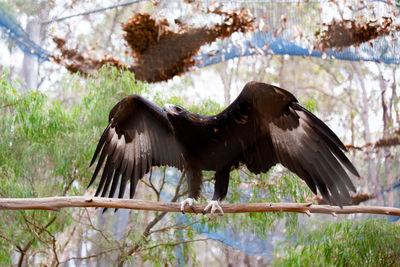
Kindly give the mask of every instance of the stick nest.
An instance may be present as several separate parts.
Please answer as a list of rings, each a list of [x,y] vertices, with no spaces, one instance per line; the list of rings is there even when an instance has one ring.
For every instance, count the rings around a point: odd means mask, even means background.
[[[326,29],[315,33],[316,39],[314,46],[323,51],[329,48],[337,48],[341,51],[345,47],[353,45],[357,47],[362,43],[370,41],[384,35],[389,35],[393,31],[400,31],[400,26],[395,26],[391,17],[383,17],[381,23],[379,23],[375,20],[364,23],[360,23],[353,20],[348,20],[338,21],[334,20],[329,24],[324,23],[323,25]],[[370,44],[372,46],[371,41]]]

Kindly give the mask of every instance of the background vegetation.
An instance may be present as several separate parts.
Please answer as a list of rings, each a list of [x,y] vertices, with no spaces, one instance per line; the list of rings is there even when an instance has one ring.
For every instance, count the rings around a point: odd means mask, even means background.
[[[343,222],[327,223],[317,225],[312,231],[306,232],[300,232],[296,237],[294,243],[291,242],[280,248],[282,255],[278,256],[274,262],[275,266],[398,266],[400,263],[400,230],[399,226],[381,218],[382,219],[368,219],[363,221],[355,220],[347,220]]]

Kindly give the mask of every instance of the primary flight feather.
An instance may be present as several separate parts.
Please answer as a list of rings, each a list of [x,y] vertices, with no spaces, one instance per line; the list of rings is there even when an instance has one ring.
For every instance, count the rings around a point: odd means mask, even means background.
[[[109,123],[101,137],[94,154],[91,165],[99,158],[89,186],[94,182],[105,161],[105,164],[95,196],[114,197],[119,183],[118,197],[122,199],[129,180],[130,186],[130,198],[134,196],[137,183],[153,166],[172,166],[185,171],[188,185],[188,198],[181,203],[182,213],[186,205],[193,206],[193,200],[199,197],[202,181],[202,170],[215,170],[215,185],[213,198],[206,210],[223,212],[218,203],[227,195],[230,171],[241,163],[254,173],[266,172],[275,164],[280,163],[305,181],[315,195],[319,191],[326,201],[331,204],[331,196],[338,205],[342,207],[340,194],[351,202],[349,190],[356,191],[348,173],[359,176],[358,172],[345,155],[346,148],[335,134],[319,119],[300,105],[295,97],[286,90],[260,82],[248,82],[234,102],[219,114],[211,116],[190,113],[180,106],[167,104],[162,109],[138,95],[129,95],[114,106],[109,114]]]

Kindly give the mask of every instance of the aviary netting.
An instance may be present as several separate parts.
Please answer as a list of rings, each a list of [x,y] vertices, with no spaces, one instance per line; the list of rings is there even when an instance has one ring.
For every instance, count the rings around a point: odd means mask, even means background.
[[[153,82],[166,80],[196,67],[200,68],[233,58],[257,54],[266,55],[280,54],[318,57],[358,61],[373,61],[394,64],[400,64],[399,41],[399,5],[394,1],[345,1],[341,3],[331,0],[325,1],[299,1],[287,2],[265,1],[231,1],[220,4],[210,1],[164,1],[156,2],[152,15],[134,14],[128,22],[122,22],[126,33],[124,37],[131,49],[127,50],[134,58],[134,64],[129,64],[119,61],[116,56],[105,55],[101,58],[91,58],[84,53],[85,48],[75,49],[68,48],[67,40],[55,38],[60,54],[50,53],[30,40],[24,31],[6,11],[0,8],[0,25],[11,38],[22,48],[24,52],[37,57],[41,60],[54,60],[63,65],[72,72],[79,72],[85,75],[96,72],[102,65],[107,64],[133,71],[138,79]],[[163,18],[160,12],[164,9],[175,9],[174,17]],[[47,23],[57,23],[58,19],[55,19]],[[130,5],[142,1],[130,1]],[[82,14],[88,15],[92,12],[88,11]],[[154,67],[153,62],[159,66]],[[104,8],[99,11],[109,10]],[[115,5],[109,8],[121,6]]]
[[[180,16],[172,21],[165,18],[157,20],[157,11],[151,16],[147,14],[136,14],[127,22],[122,24],[125,33],[124,38],[131,49],[129,53],[135,58],[135,63],[128,66],[107,55],[102,60],[85,57],[77,50],[67,49],[58,42],[58,47],[61,51],[61,56],[55,56],[56,60],[73,72],[79,72],[85,75],[94,71],[104,64],[110,64],[117,67],[125,67],[136,74],[137,79],[152,82],[167,80],[176,75],[180,75],[193,67],[203,67],[236,57],[258,54],[265,55],[281,54],[311,56],[352,60],[368,60],[396,64],[400,63],[398,38],[400,26],[396,18],[398,10],[395,4],[377,2],[349,1],[340,6],[336,1],[280,3],[269,1],[261,3],[251,1],[223,3],[185,1],[181,3],[176,2],[160,3],[161,8],[172,8],[180,10]],[[203,23],[215,20],[215,16],[219,17],[219,23]],[[197,15],[195,19],[187,17],[189,13]],[[210,44],[217,45],[218,49],[212,49]]]

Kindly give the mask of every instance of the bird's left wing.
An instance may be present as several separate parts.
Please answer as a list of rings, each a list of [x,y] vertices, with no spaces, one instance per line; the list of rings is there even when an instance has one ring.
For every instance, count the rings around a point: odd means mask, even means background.
[[[348,189],[355,191],[355,187],[351,181],[347,170],[354,175],[359,176],[358,172],[343,152],[346,148],[335,134],[320,120],[314,115],[298,104],[297,99],[289,92],[277,87],[263,83],[249,82],[239,96],[218,118],[229,118],[224,120],[229,131],[234,134],[231,138],[237,138],[241,146],[242,153],[242,159],[250,171],[256,173],[265,172],[276,163],[280,163],[296,174],[305,181],[312,191],[316,194],[318,189],[327,202],[331,203],[330,194],[340,207],[341,203],[339,192],[347,199],[351,200]]]
[[[122,199],[128,180],[130,180],[130,197],[133,197],[138,180],[142,178],[144,174],[150,171],[151,166],[160,166],[164,165],[173,166],[182,170],[183,166],[183,159],[181,147],[175,138],[172,127],[164,111],[160,108],[138,95],[131,95],[126,97],[114,106],[109,115],[109,122],[100,139],[91,162],[90,167],[100,155],[99,159],[91,180],[89,186],[94,182],[104,162],[105,164],[99,185],[95,195],[97,196],[101,193],[102,197],[108,196],[113,197],[119,183],[119,192],[118,197]]]

